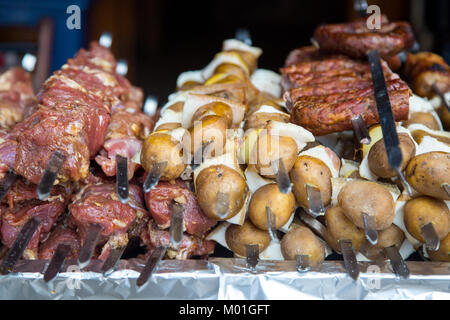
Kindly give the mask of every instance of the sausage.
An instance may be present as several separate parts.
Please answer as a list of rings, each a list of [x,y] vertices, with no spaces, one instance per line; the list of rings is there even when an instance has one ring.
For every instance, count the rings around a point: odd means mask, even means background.
[[[373,31],[368,29],[363,22],[358,23],[354,23],[332,24],[320,26],[314,31],[314,38],[319,45],[321,50],[327,52],[344,54],[358,59],[365,58],[368,52],[377,48],[381,57],[386,58],[391,57],[403,51],[411,49],[414,44],[415,39],[410,24],[406,22],[390,22],[381,25],[381,30],[377,30]]]
[[[205,215],[201,209],[194,193],[188,189],[184,182],[177,179],[175,183],[160,181],[156,187],[149,192],[145,194],[145,200],[150,213],[155,221],[161,229],[165,229],[170,226],[171,212],[171,203],[174,201],[181,203],[184,209],[183,215],[185,227],[188,234],[200,236],[205,234],[216,222]]]

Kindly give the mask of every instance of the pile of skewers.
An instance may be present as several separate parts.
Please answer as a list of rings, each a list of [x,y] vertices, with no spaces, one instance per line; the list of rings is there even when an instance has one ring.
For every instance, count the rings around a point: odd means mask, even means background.
[[[156,105],[147,99],[145,104],[142,90],[133,86],[125,79],[108,47],[111,41],[106,37],[79,52],[47,80],[37,95],[33,94],[29,74],[15,68],[0,77],[0,192],[2,263],[0,270],[3,274],[12,272],[18,259],[49,259],[44,278],[48,282],[60,271],[65,259],[76,259],[83,269],[94,259],[103,261],[102,272],[112,271],[126,251],[144,247],[146,264],[138,281],[139,286],[146,282],[162,258],[186,259],[211,255],[217,242],[254,268],[260,259],[296,260],[299,271],[318,267],[333,250],[342,254],[347,271],[355,279],[359,273],[358,260],[390,260],[396,273],[406,278],[409,273],[404,260],[417,250],[428,260],[450,261],[449,213],[450,153],[449,112],[445,95],[450,89],[450,67],[439,57],[430,53],[409,53],[415,41],[409,23],[389,21],[383,16],[381,31],[368,31],[363,20],[347,24],[325,25],[316,29],[312,46],[295,49],[288,57],[281,74],[257,68],[262,49],[252,46],[249,34],[241,30],[235,39],[224,40],[222,49],[203,70],[183,72],[178,78],[176,92],[170,95],[156,118]]]

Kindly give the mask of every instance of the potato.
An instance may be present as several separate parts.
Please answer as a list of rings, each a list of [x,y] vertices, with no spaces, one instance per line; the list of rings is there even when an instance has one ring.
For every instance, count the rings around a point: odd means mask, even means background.
[[[332,208],[327,209],[325,216],[327,226],[327,230],[332,237],[334,241],[337,245],[331,246],[338,248],[337,252],[340,252],[340,247],[338,243],[339,240],[352,240],[353,247],[355,251],[359,251],[360,247],[361,247],[365,240],[365,235],[364,230],[359,228],[351,221],[346,217],[341,207],[330,207]]]
[[[289,115],[287,114],[273,113],[268,113],[262,112],[260,113],[255,113],[248,117],[247,118],[245,122],[244,129],[245,130],[247,130],[251,128],[256,129],[262,128],[268,123],[266,122],[270,120],[287,123],[289,122]]]
[[[228,246],[233,252],[239,256],[244,257],[246,256],[246,245],[258,245],[260,253],[266,249],[270,245],[271,239],[267,231],[260,230],[255,226],[247,219],[242,226],[236,225],[230,225],[227,229],[225,235],[226,242]]]
[[[408,165],[405,172],[405,176],[409,184],[417,191],[422,194],[444,200],[450,200],[450,197],[441,185],[450,183],[450,154],[448,153],[436,151],[422,154],[413,158]]]
[[[293,184],[293,192],[298,203],[305,208],[309,208],[306,190],[306,184],[312,185],[320,190],[323,203],[325,207],[331,202],[332,188],[331,180],[332,176],[331,172],[327,165],[319,159],[308,156],[299,156],[296,160],[294,165],[289,174],[291,181]]]
[[[277,184],[273,183],[261,187],[254,193],[251,199],[248,211],[250,219],[255,226],[263,230],[268,230],[266,207],[269,206],[275,216],[276,228],[278,229],[285,225],[288,221],[295,209],[295,199],[293,193],[284,194],[280,192]]]
[[[404,210],[404,220],[406,228],[411,235],[418,240],[424,243],[425,241],[422,235],[421,228],[425,225],[431,222],[439,238],[442,239],[447,236],[449,227],[449,211],[447,206],[444,202],[430,197],[423,196],[408,201],[405,205]]]
[[[338,202],[344,213],[354,224],[360,228],[364,228],[362,212],[374,217],[376,230],[382,230],[388,228],[392,223],[395,213],[395,207],[393,197],[387,188],[377,183],[369,181],[353,181],[344,186],[339,193],[338,198]]]
[[[212,102],[201,107],[195,112],[192,118],[193,122],[202,120],[205,117],[209,115],[215,115],[225,119],[227,128],[229,128],[232,124],[233,118],[232,111],[230,106],[224,103],[220,102]]]
[[[203,169],[196,178],[196,192],[200,207],[208,217],[216,220],[226,220],[233,217],[240,211],[244,204],[248,192],[248,188],[245,179],[235,170],[224,165],[215,165]],[[217,213],[216,208],[217,197],[218,191],[229,195],[229,206],[228,215],[223,219],[221,219]]]
[[[188,131],[189,135],[188,139],[183,139],[183,145],[186,150],[190,150],[191,154],[195,154],[199,148],[201,148],[205,143],[212,142],[208,146],[206,150],[209,150],[208,155],[211,156],[218,156],[223,154],[226,141],[227,122],[226,118],[221,117],[214,115],[207,115],[200,122],[196,122]]]
[[[184,108],[184,102],[182,101],[178,101],[180,102],[177,102],[169,106],[168,109],[169,109],[175,112],[182,112]]]
[[[257,111],[264,105],[270,106],[282,112],[286,112],[286,110],[279,104],[273,99],[267,99],[269,98],[267,93],[261,92],[260,93],[257,98],[262,100],[260,101],[253,101],[254,103],[249,109],[247,113],[247,117],[253,115],[253,113]]]
[[[293,138],[285,136],[272,136],[265,134],[259,134],[256,144],[252,151],[251,158],[252,163],[256,162],[255,167],[262,176],[269,178],[276,178],[276,170],[272,166],[272,162],[275,161],[278,165],[278,160],[281,158],[287,173],[291,170],[295,162],[297,156],[298,150],[297,144]]]
[[[422,124],[432,130],[440,130],[440,126],[435,117],[432,113],[420,112],[416,112],[411,114],[411,116],[409,120],[404,122],[402,126],[407,127],[412,124]]]
[[[439,249],[436,251],[428,250],[427,252],[431,260],[433,261],[450,262],[450,232],[445,238],[441,240]]]
[[[372,245],[366,240],[360,251],[362,254],[371,260],[386,260],[384,248],[393,246],[395,245],[399,250],[405,238],[405,236],[402,230],[394,224],[393,224],[386,229],[379,232],[378,235],[378,241],[376,245]]]
[[[233,52],[238,54],[249,68],[249,69],[252,73],[257,67],[257,57],[251,53],[247,51],[237,50],[232,50],[229,52]]]
[[[324,261],[325,257],[325,251],[324,247],[318,237],[314,235],[312,231],[306,227],[300,226],[293,229],[283,236],[281,243],[281,250],[283,257],[287,260],[296,260],[296,255],[308,255],[310,264],[312,267],[320,265]]]
[[[148,173],[156,163],[167,161],[167,165],[164,170],[160,180],[166,180],[166,181],[178,178],[182,174],[186,167],[185,161],[183,157],[183,151],[180,143],[174,141],[169,134],[161,132],[155,132],[145,139],[141,154],[141,164]]]
[[[368,156],[368,161],[369,167],[372,172],[378,176],[382,178],[390,178],[398,175],[397,174],[396,171],[391,168],[388,162],[387,155],[384,143],[384,139],[381,139],[375,143],[370,150]],[[402,172],[412,157],[414,157],[416,151],[414,142],[411,139],[408,134],[402,134],[398,134],[401,152],[403,159],[400,168]]]

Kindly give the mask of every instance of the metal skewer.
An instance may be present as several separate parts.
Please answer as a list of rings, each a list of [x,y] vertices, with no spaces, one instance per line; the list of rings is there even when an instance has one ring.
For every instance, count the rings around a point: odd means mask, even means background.
[[[192,169],[195,170],[203,161],[206,153],[209,149],[208,148],[212,143],[214,141],[210,140],[202,143],[202,146],[195,151],[194,156],[192,160],[191,165]]]
[[[276,219],[276,218],[273,212],[269,206],[266,206],[267,223],[268,229],[269,234],[272,241],[280,242],[277,236]]]
[[[351,119],[353,129],[358,140],[361,144],[370,144],[371,140],[371,138],[366,125],[361,115],[359,115]]]
[[[172,203],[171,210],[171,223],[169,231],[170,235],[170,241],[173,247],[177,249],[182,241],[183,237],[183,216],[184,210],[183,205],[173,201]]]
[[[129,158],[118,155],[116,155],[116,191],[119,197],[119,198],[122,203],[128,203],[129,193],[128,169],[128,159]]]
[[[374,217],[366,213],[362,213],[364,228],[365,236],[368,241],[373,245],[377,244],[378,240],[378,233],[376,229],[376,226]]]
[[[445,191],[450,198],[450,184],[443,184],[442,186]],[[1,197],[0,200],[1,202]]]
[[[158,265],[166,253],[168,247],[164,246],[160,246],[155,249],[147,261],[141,273],[136,282],[137,286],[141,286],[145,284],[149,279],[157,268]]]
[[[259,260],[259,245],[257,244],[247,244],[246,247],[246,263],[248,267],[252,269],[256,268],[257,265]]]
[[[440,240],[432,223],[430,222],[425,225],[421,227],[421,233],[423,237],[425,240],[426,247],[427,249],[432,251],[436,251],[439,249],[440,245]]]
[[[236,39],[241,41],[250,46],[252,45],[252,41],[249,30],[245,28],[240,28],[236,30],[235,37]]]
[[[389,259],[395,273],[401,277],[405,279],[409,277],[410,273],[410,272],[405,262],[401,256],[398,249],[395,245],[389,247],[385,247],[384,250],[386,254]]]
[[[156,163],[152,168],[147,177],[144,183],[143,188],[145,192],[148,192],[155,187],[158,183],[168,163],[167,161],[163,161],[163,162]]]
[[[383,138],[388,160],[390,167],[394,169],[405,184],[408,192],[412,191],[403,174],[400,169],[402,162],[402,154],[399,145],[399,140],[393,115],[385,80],[380,61],[378,50],[373,50],[368,53],[369,64],[371,72],[375,97]]]
[[[65,155],[59,151],[55,151],[51,156],[43,175],[38,185],[37,190],[38,197],[40,200],[44,200],[48,198],[50,194],[58,174],[63,164],[65,159]]]
[[[276,168],[276,181],[279,189],[281,193],[286,194],[288,194],[292,189],[292,184],[288,173],[281,158],[277,160],[279,161],[272,161],[272,168]]]
[[[367,12],[368,4],[366,0],[355,0],[353,1],[354,5],[354,9],[357,13],[359,17],[364,18],[367,16]]]
[[[325,214],[325,210],[321,195],[320,189],[316,188],[316,187],[309,184],[306,184],[306,189],[308,204],[308,211],[315,219],[319,216],[323,216]]]
[[[4,275],[12,272],[18,260],[22,257],[23,253],[28,245],[38,226],[39,226],[40,221],[37,217],[33,217],[29,220],[28,220],[21,230],[7,254],[0,267],[0,274]]]
[[[310,270],[310,268],[309,255],[297,255],[296,258],[296,267],[298,272],[306,272]]]
[[[128,246],[120,246],[120,247],[112,249],[109,254],[108,257],[104,263],[101,270],[103,274],[108,274],[113,270],[120,260],[127,247]]]
[[[71,248],[70,245],[64,244],[59,244],[56,249],[55,253],[54,253],[50,262],[44,274],[44,281],[47,282],[51,281],[60,271],[68,254],[69,254]]]
[[[338,241],[339,246],[340,246],[344,261],[344,265],[347,272],[349,276],[355,280],[357,280],[359,276],[360,271],[355,254],[353,246],[351,240],[343,239]]]
[[[85,240],[82,248],[81,248],[78,260],[79,267],[82,269],[89,264],[95,248],[97,244],[101,234],[103,230],[103,226],[98,224],[91,224],[88,229]]]
[[[5,175],[3,179],[0,182],[0,202],[2,201],[8,192],[14,184],[17,179],[17,175],[11,170],[9,170]]]

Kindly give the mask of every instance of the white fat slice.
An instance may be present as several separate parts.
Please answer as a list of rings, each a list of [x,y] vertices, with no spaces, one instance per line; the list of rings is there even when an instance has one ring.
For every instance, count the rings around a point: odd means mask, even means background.
[[[367,153],[363,159],[359,168],[359,173],[361,177],[367,179],[367,180],[376,181],[379,177],[373,173],[370,169],[368,161],[369,152],[367,152]],[[407,133],[410,138],[413,142],[416,148],[416,155],[417,153],[418,146],[417,144],[413,138],[410,131],[407,129],[401,126],[397,126],[397,132],[398,134],[403,133]],[[382,139],[382,137],[377,138],[379,139],[375,139],[371,141],[372,146],[378,141]]]
[[[179,102],[185,102],[185,101],[187,97],[187,93],[185,92],[177,92],[169,95],[168,100],[168,101],[161,109],[161,110],[160,114],[163,115],[169,107]]]
[[[430,101],[417,95],[414,94],[410,97],[409,102],[409,110],[410,114],[418,112],[430,112],[435,110],[435,109]]]
[[[281,82],[281,76],[275,72],[270,70],[262,69],[258,69],[254,71],[251,77],[251,81],[254,86],[260,91],[268,93],[274,97],[280,98],[282,93]]]
[[[359,163],[355,161],[345,159],[341,159],[341,168],[339,172],[339,176],[344,178],[348,178],[352,173],[359,170],[360,163]]]
[[[412,246],[417,248],[418,247],[422,245],[421,242],[414,238],[407,230],[404,221],[404,207],[407,201],[402,201],[398,200],[400,201],[396,201],[395,214],[394,218],[393,223],[403,231],[407,240],[411,243]]]
[[[278,230],[283,231],[281,232],[286,233],[290,231],[290,228],[293,221],[295,217],[295,213],[296,211],[294,210],[291,215],[289,219],[285,224],[286,225],[281,226]]]
[[[181,127],[174,129],[167,132],[165,133],[169,134],[172,138],[174,140],[178,142],[182,142],[183,137],[185,134],[187,130]]]
[[[188,95],[183,108],[182,125],[184,128],[188,128],[192,126],[192,120],[193,116],[198,109],[203,106],[210,103],[216,102],[220,102],[230,106],[232,111],[233,121],[233,125],[238,126],[243,119],[245,114],[245,105],[241,104],[230,101],[230,100],[212,96],[199,94],[188,94]]]
[[[439,151],[443,152],[450,153],[450,146],[447,144],[438,140],[435,138],[428,136],[424,136],[421,142],[416,150],[416,156],[426,153],[431,152]]]
[[[247,184],[248,187],[251,194],[252,194],[261,187],[268,184],[276,182],[274,180],[265,178],[260,175],[259,175],[254,166],[255,165],[248,165],[244,173],[246,178]]]
[[[439,109],[442,104],[442,100],[441,99],[437,94],[436,96],[429,100],[435,110]],[[445,99],[448,101],[450,101],[450,91],[444,94]]]
[[[250,46],[239,40],[235,39],[228,39],[223,41],[222,50],[225,51],[237,50],[240,51],[248,52],[255,56],[257,58],[259,58],[263,52],[261,48]]]
[[[333,206],[337,204],[337,199],[340,192],[343,187],[349,183],[356,181],[367,181],[362,179],[346,178],[333,178],[331,179],[332,185],[332,194],[331,205]],[[378,182],[374,182],[385,187],[391,194],[393,198],[393,199],[395,203],[401,194],[399,188],[395,185],[387,183]]]
[[[278,241],[274,241],[272,240],[269,244],[269,245],[265,250],[260,253],[259,258],[262,260],[284,260],[284,258],[281,252],[281,243]]]
[[[167,123],[181,123],[182,117],[182,112],[176,112],[170,109],[168,109],[163,113],[156,123],[154,127],[156,129],[160,126]]]
[[[260,106],[257,111],[256,111],[252,114],[263,113],[276,113],[284,115],[289,116],[289,114],[281,111],[277,109],[272,106],[266,105],[264,105],[264,104]]]
[[[318,146],[311,148],[301,152],[299,156],[309,156],[320,160],[325,163],[328,168],[329,168],[333,178],[339,177],[339,171],[341,166],[341,162],[338,156],[330,149],[324,146],[318,145]]]
[[[235,65],[239,67],[249,75],[250,73],[248,67],[239,55],[239,54],[232,52],[219,52],[214,58],[203,70],[202,75],[203,79],[206,80],[210,78],[214,73],[217,67],[221,65],[226,63]]]
[[[141,164],[140,159],[141,161],[141,154],[142,148],[140,148],[134,155],[131,160],[131,162],[135,163],[140,165]]]
[[[211,240],[215,241],[224,247],[231,251],[231,250],[228,246],[226,240],[226,231],[231,224],[227,222],[220,222],[216,228],[215,228],[206,236],[206,240]]]
[[[440,138],[445,140],[446,141],[450,141],[450,132],[446,131],[436,130],[432,130],[424,125],[423,124],[419,124],[415,123],[417,124],[411,124],[408,128],[408,129],[411,133],[412,134],[417,131],[422,131],[429,135],[430,136],[435,138],[440,137]]]
[[[182,87],[185,83],[190,82],[204,83],[203,82],[204,80],[202,76],[202,70],[197,70],[193,71],[189,71],[183,72],[178,76],[176,84],[177,84],[177,88],[178,88]]]
[[[296,141],[298,148],[298,153],[305,147],[307,143],[315,141],[315,139],[312,133],[300,126],[296,125],[292,123],[286,123],[270,120],[265,127],[268,134],[275,136],[287,136],[292,138]],[[260,131],[264,132],[265,130]]]

